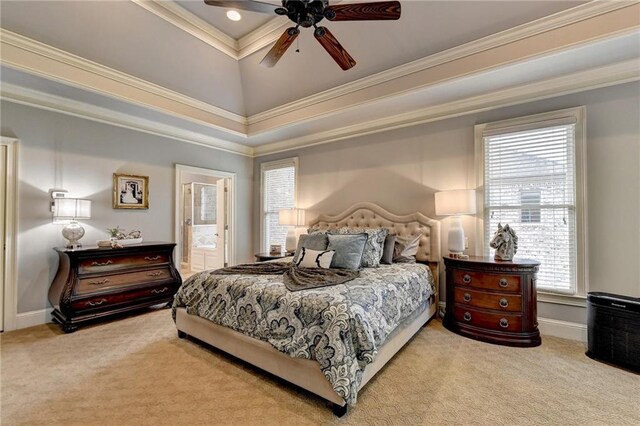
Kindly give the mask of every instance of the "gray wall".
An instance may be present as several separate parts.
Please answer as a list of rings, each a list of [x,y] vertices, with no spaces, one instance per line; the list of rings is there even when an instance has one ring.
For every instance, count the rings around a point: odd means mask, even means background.
[[[403,214],[420,211],[431,217],[435,216],[433,192],[441,190],[474,187],[474,125],[504,119],[583,105],[587,106],[587,206],[589,260],[588,265],[589,291],[605,291],[639,297],[640,290],[640,176],[640,83],[620,85],[436,122],[258,158],[254,166],[254,246],[258,246],[260,225],[259,196],[260,163],[293,156],[299,156],[299,207],[309,209],[308,220],[322,212],[336,214],[359,201],[372,201],[393,212]],[[539,302],[539,316],[573,322],[585,322],[585,308]],[[463,224],[470,241],[470,253],[474,254],[475,234],[481,230],[480,222],[468,216]],[[443,236],[448,231],[449,219],[443,219]],[[446,237],[441,252],[446,253]]]
[[[48,288],[57,268],[58,259],[51,247],[64,245],[65,241],[61,234],[61,226],[52,224],[52,217],[48,207],[50,201],[48,191],[52,188],[66,188],[72,195],[92,199],[92,219],[83,221],[86,233],[82,241],[87,246],[107,236],[105,229],[117,225],[128,230],[140,229],[146,240],[174,241],[174,206],[175,164],[182,164],[237,173],[237,258],[239,262],[252,260],[251,247],[253,159],[195,145],[189,145],[176,141],[43,110],[2,102],[1,119],[1,135],[19,139],[18,264],[18,313],[42,309],[50,305],[47,299]],[[112,174],[117,172],[150,176],[149,210],[128,211],[112,209]]]

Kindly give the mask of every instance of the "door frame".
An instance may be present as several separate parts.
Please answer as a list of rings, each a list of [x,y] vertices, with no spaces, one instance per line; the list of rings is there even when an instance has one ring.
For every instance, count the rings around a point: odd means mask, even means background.
[[[18,206],[17,202],[18,198],[18,139],[1,136],[0,139],[0,145],[7,147],[7,155],[5,207],[5,240],[6,246],[4,252],[4,282],[0,283],[4,291],[3,304],[3,331],[16,330],[17,304],[17,212]]]
[[[236,173],[222,171],[191,166],[180,164],[175,164],[175,190],[174,199],[175,203],[174,232],[174,239],[177,244],[174,253],[174,262],[180,262],[182,257],[181,234],[181,223],[180,223],[182,204],[180,197],[181,186],[183,173],[196,174],[227,179],[229,183],[227,201],[227,223],[228,230],[226,243],[228,247],[228,254],[229,258],[224,260],[230,266],[236,264],[236,250],[235,246],[236,240],[236,210],[235,206],[236,194]],[[180,263],[175,264],[180,265]]]

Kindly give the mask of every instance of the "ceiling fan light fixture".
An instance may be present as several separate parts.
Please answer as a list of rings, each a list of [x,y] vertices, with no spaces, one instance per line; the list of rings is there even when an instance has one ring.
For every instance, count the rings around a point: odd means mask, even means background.
[[[234,10],[228,10],[226,13],[227,18],[233,21],[240,21],[242,18],[241,14],[238,11]]]

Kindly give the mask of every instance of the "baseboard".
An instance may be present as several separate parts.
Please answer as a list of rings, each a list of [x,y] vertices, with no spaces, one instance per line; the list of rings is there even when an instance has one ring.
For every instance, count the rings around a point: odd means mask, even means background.
[[[569,322],[546,318],[538,318],[539,328],[540,331],[543,336],[551,336],[574,340],[585,342],[587,341],[587,328],[585,324]]]
[[[20,329],[34,326],[52,322],[52,318],[51,314],[52,310],[50,307],[46,309],[37,310],[21,313],[16,314],[16,329]]]

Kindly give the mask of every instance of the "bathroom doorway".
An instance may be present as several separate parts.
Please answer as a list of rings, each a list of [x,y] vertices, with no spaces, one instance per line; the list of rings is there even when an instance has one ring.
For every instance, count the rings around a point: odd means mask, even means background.
[[[230,173],[181,165],[176,165],[176,261],[183,279],[201,271],[221,268],[235,262],[235,255],[233,247],[233,211],[235,175]]]

